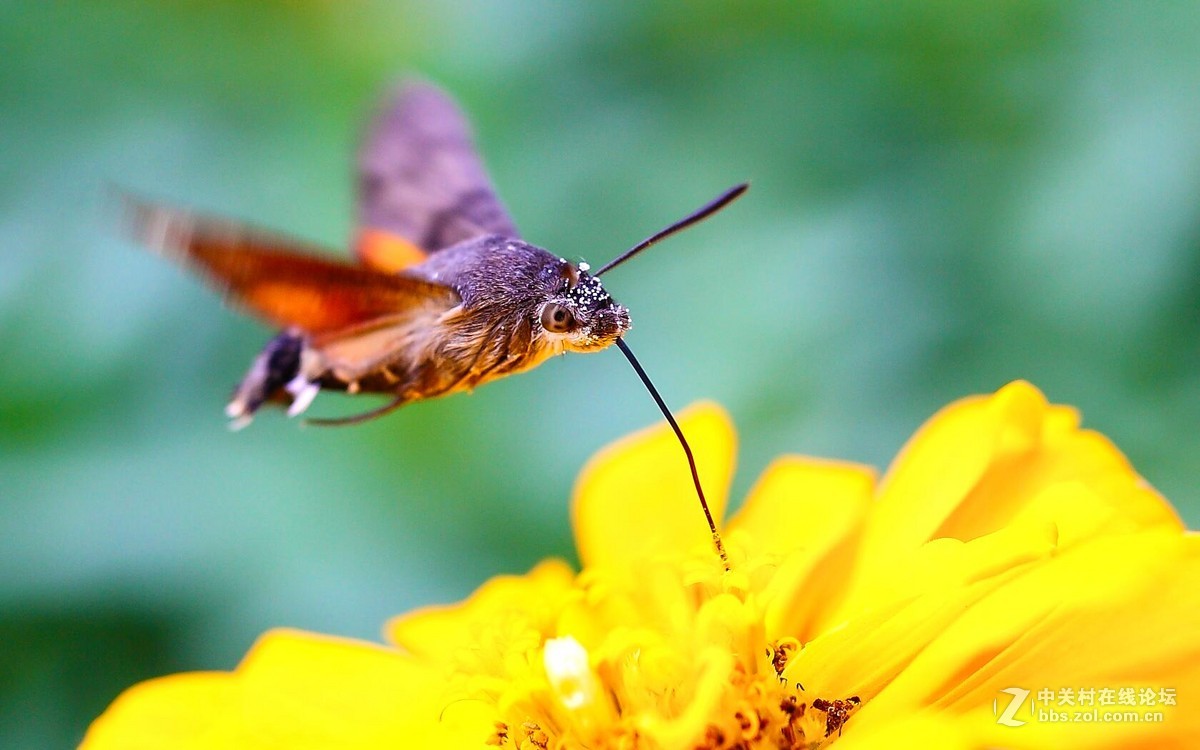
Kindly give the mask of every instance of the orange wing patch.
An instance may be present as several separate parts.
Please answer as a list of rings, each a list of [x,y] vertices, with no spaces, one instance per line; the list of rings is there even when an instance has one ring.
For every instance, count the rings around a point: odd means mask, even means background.
[[[311,254],[300,242],[168,207],[126,198],[128,231],[157,252],[195,270],[236,305],[282,327],[297,327],[309,334],[327,334],[382,319],[392,320],[425,315],[430,310],[448,311],[461,301],[452,287]]]
[[[377,229],[363,229],[359,233],[355,246],[355,252],[361,263],[375,270],[390,273],[397,273],[424,261],[428,256],[422,249],[400,235]]]

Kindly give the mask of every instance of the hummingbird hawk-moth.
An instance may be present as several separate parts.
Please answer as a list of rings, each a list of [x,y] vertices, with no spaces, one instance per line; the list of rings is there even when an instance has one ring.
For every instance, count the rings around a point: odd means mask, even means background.
[[[130,233],[154,250],[196,271],[238,307],[282,329],[256,357],[225,410],[234,428],[246,426],[264,403],[279,403],[292,417],[305,411],[320,390],[390,395],[392,400],[380,407],[348,418],[309,420],[319,424],[348,424],[381,416],[405,404],[467,390],[503,376],[531,369],[556,353],[598,351],[616,343],[630,361],[675,430],[687,454],[698,493],[707,512],[691,452],[668,409],[621,337],[631,328],[630,312],[606,291],[598,277],[663,238],[718,211],[748,189],[743,183],[620,255],[594,273],[586,263],[574,263],[523,240],[496,193],[478,155],[466,120],[449,96],[429,84],[408,83],[386,101],[371,126],[358,163],[359,228],[354,243],[356,262],[337,260],[303,242],[231,222],[133,198],[126,199]]]
[[[336,260],[306,243],[227,221],[135,199],[127,200],[131,232],[150,248],[197,271],[236,306],[283,329],[257,356],[226,409],[234,428],[245,426],[264,403],[281,403],[292,417],[305,411],[320,390],[391,395],[392,401],[379,408],[350,418],[312,421],[325,424],[365,421],[408,403],[470,389],[503,376],[527,370],[558,353],[599,351],[615,343],[631,326],[630,313],[603,288],[598,276],[644,247],[636,247],[593,275],[586,263],[576,264],[522,240],[477,155],[467,122],[449,96],[427,84],[409,83],[386,102],[369,131],[358,165],[359,229],[354,246],[357,263]],[[649,239],[648,244],[719,209],[746,190],[742,184],[688,218]]]

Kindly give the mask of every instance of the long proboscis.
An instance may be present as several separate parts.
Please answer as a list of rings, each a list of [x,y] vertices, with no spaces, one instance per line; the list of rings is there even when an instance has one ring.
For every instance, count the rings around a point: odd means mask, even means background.
[[[727,572],[730,570],[729,560],[704,494],[693,453],[678,423],[637,359],[623,339],[618,338],[616,343],[629,362],[660,409],[674,432],[685,454],[699,501],[710,530],[713,543]]]
[[[727,190],[711,201],[687,216],[644,240],[607,263],[592,275],[597,277],[618,266],[658,242],[712,215],[728,205],[738,198],[748,190],[750,183],[742,183]]]

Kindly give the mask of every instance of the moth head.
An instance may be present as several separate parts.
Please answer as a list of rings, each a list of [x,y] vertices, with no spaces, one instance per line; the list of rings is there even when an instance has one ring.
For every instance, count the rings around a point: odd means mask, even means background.
[[[599,279],[588,273],[589,268],[586,263],[575,265],[560,259],[545,270],[551,282],[549,293],[536,312],[537,322],[548,339],[559,342],[565,350],[582,351],[597,350],[611,345],[631,327],[628,310],[614,300],[603,287]]]

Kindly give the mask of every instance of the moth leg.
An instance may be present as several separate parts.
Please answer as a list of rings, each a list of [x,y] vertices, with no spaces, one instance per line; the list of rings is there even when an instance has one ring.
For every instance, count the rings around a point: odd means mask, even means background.
[[[251,422],[255,413],[267,400],[280,399],[294,407],[301,403],[298,413],[310,403],[318,388],[315,384],[309,384],[307,378],[301,371],[305,350],[305,340],[300,334],[285,330],[270,340],[255,360],[239,385],[225,411],[231,420],[230,427],[235,430],[243,428]]]
[[[394,400],[372,410],[365,412],[345,417],[331,418],[310,418],[305,420],[305,424],[320,426],[343,426],[363,423],[385,415],[399,408],[408,403],[409,399],[402,395],[397,395]]]

